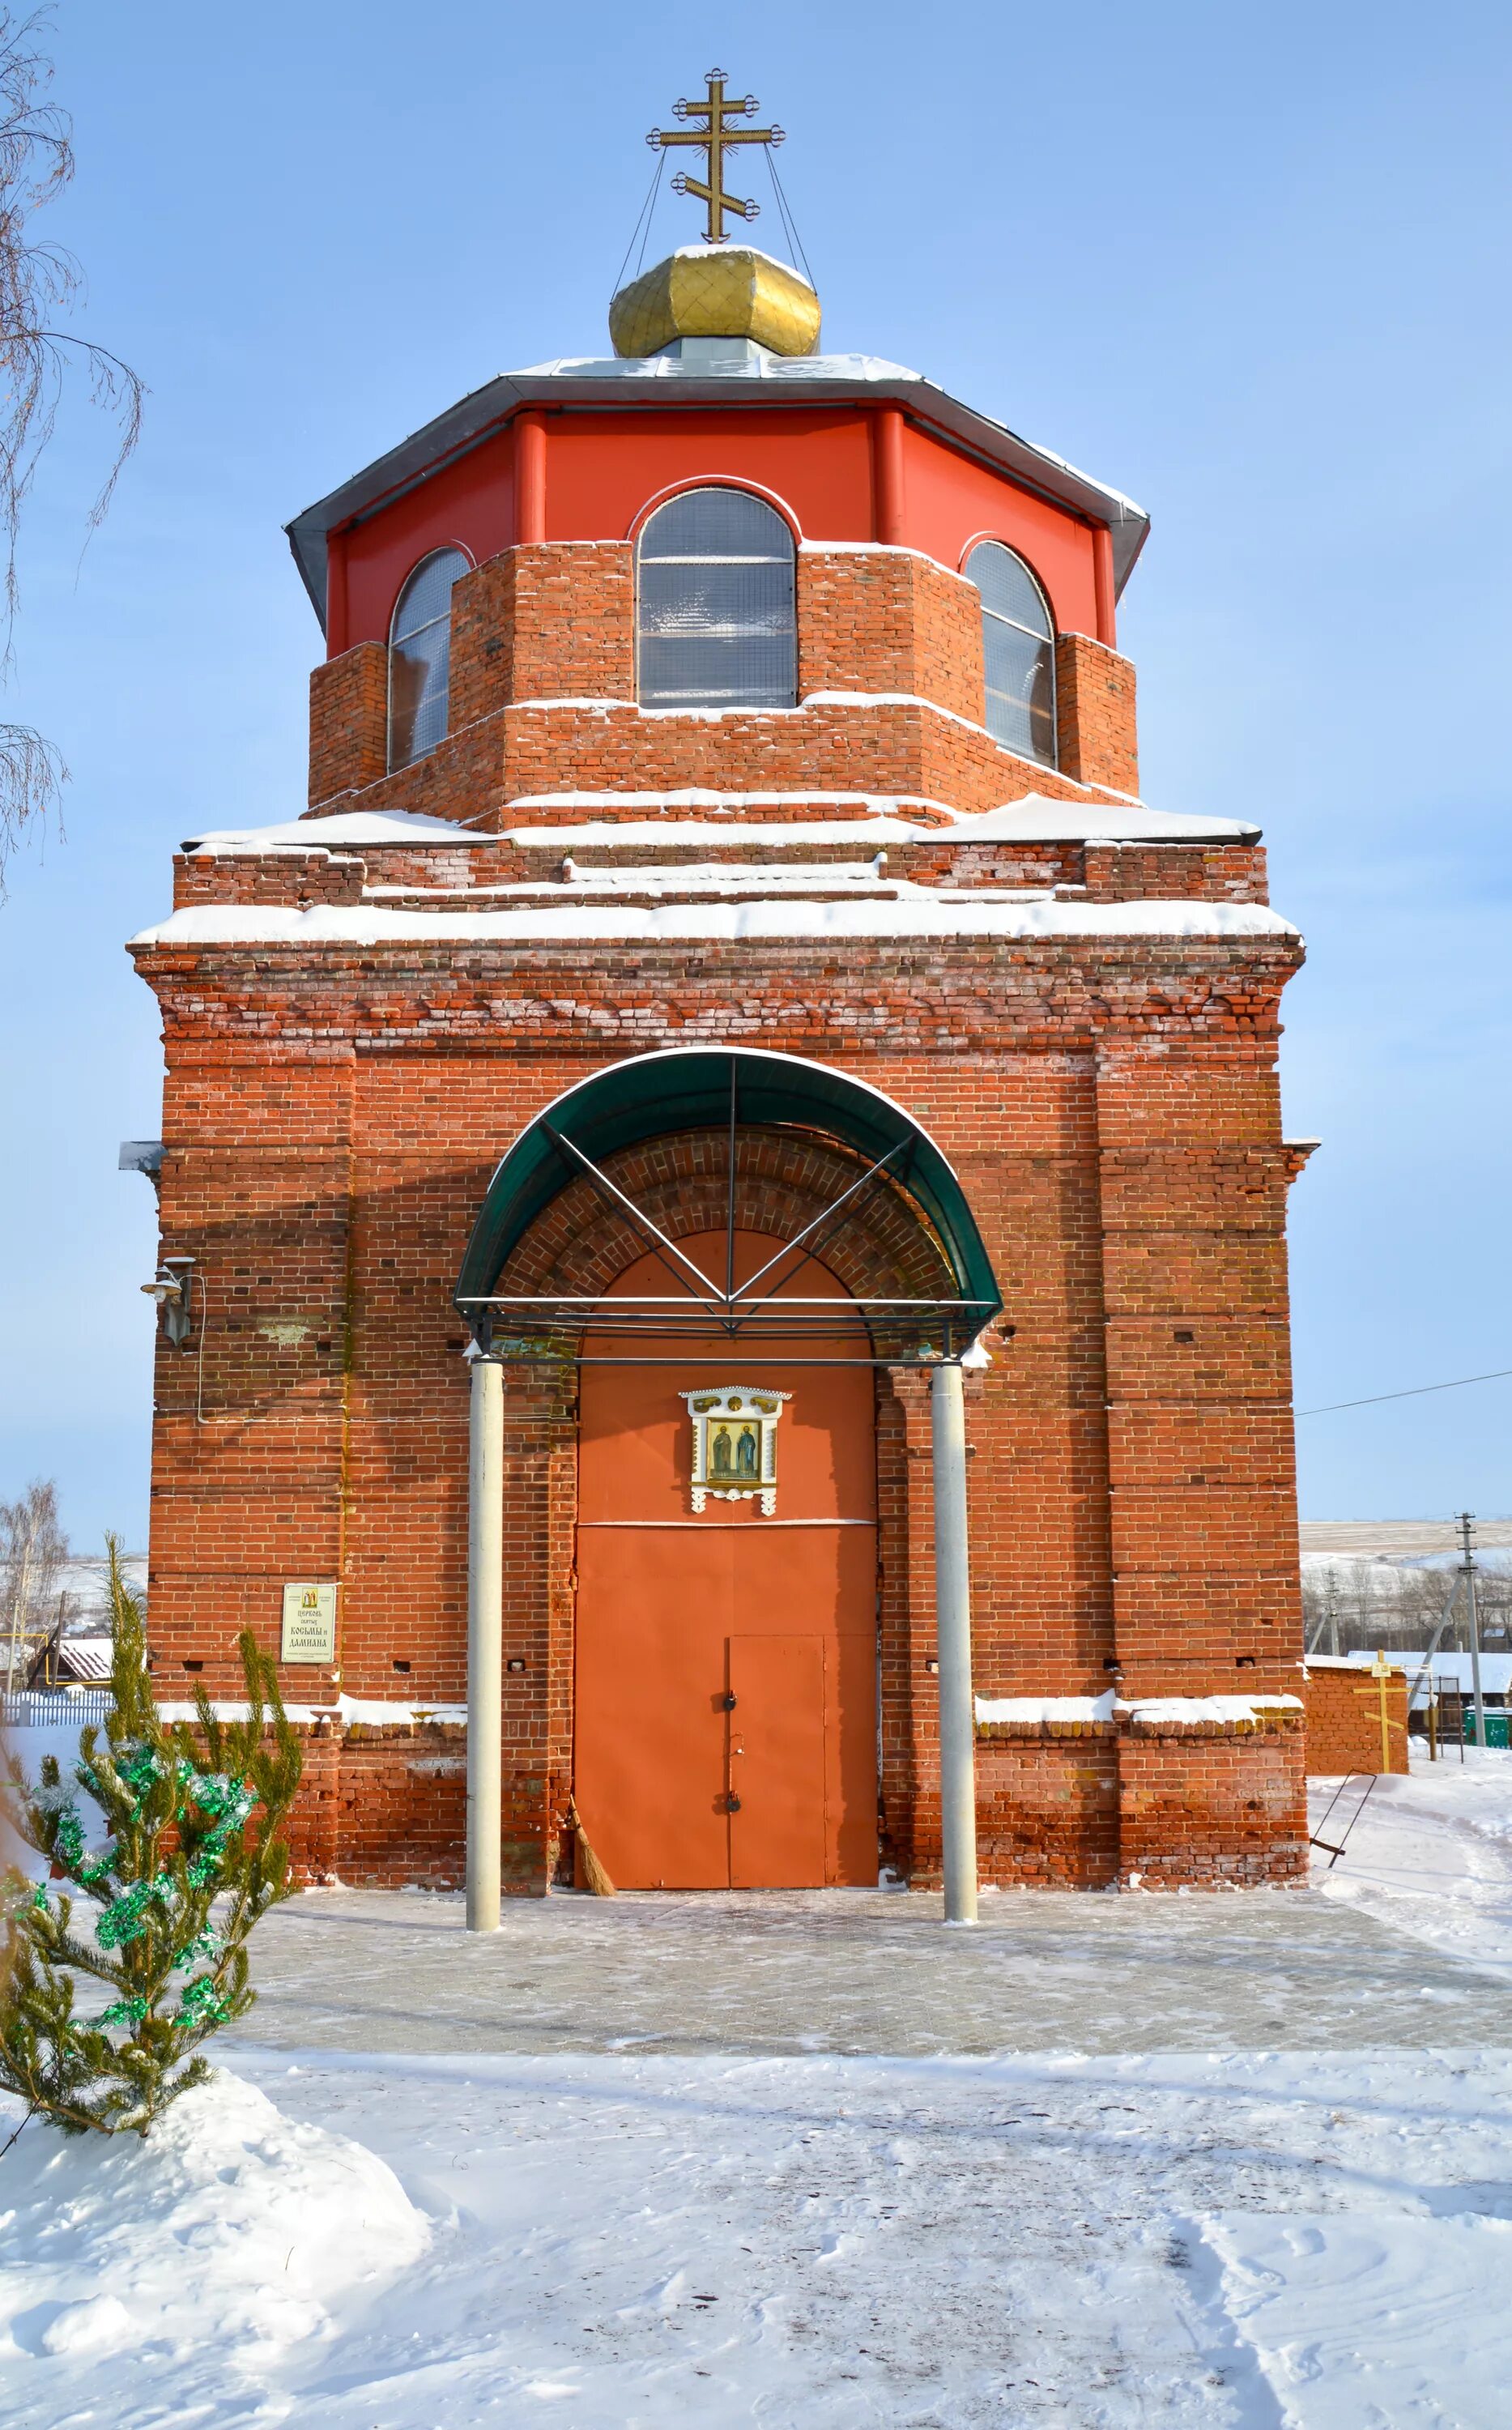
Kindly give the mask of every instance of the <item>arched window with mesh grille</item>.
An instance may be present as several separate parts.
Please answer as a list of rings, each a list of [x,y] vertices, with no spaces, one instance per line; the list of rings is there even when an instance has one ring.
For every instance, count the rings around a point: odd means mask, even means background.
[[[770,505],[743,491],[714,486],[675,495],[647,519],[638,541],[638,696],[642,706],[655,708],[791,707],[796,702],[795,548],[789,526]]]
[[[471,568],[468,557],[459,549],[451,546],[432,552],[416,566],[401,591],[392,618],[389,657],[388,761],[390,772],[403,767],[432,751],[447,732],[448,717],[452,587]]]
[[[991,734],[1015,753],[1052,767],[1058,765],[1055,667],[1055,633],[1048,605],[1036,578],[1022,559],[1000,541],[985,541],[972,549],[963,570],[981,593],[986,688],[986,725]]]

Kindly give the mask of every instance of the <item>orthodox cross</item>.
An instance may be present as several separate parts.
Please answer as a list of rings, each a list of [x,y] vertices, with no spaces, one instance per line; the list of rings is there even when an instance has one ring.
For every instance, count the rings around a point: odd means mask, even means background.
[[[680,120],[707,120],[704,127],[671,133],[655,127],[646,138],[651,147],[697,146],[706,152],[708,181],[703,182],[680,172],[672,181],[673,192],[690,193],[707,203],[706,241],[713,245],[725,241],[725,214],[751,221],[759,215],[759,204],[730,195],[723,183],[724,153],[728,146],[757,143],[775,145],[785,141],[784,129],[776,125],[766,128],[733,126],[728,121],[755,116],[759,104],[752,94],[737,100],[725,99],[725,73],[717,69],[706,74],[707,100],[699,104],[679,98],[673,113]]]
[[[1389,1719],[1387,1705],[1388,1685],[1398,1674],[1398,1667],[1387,1662],[1383,1652],[1378,1651],[1373,1663],[1369,1668],[1365,1676],[1374,1684],[1381,1735],[1381,1772],[1386,1774],[1391,1771],[1390,1732],[1402,1733],[1403,1725]],[[1369,1698],[1372,1691],[1371,1688],[1361,1686],[1354,1689],[1354,1694]]]

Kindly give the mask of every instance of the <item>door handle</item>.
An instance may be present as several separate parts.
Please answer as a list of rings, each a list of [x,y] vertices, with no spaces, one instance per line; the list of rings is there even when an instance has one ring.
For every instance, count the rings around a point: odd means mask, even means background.
[[[734,1791],[728,1793],[725,1801],[727,1813],[736,1815],[741,1808],[741,1798]]]

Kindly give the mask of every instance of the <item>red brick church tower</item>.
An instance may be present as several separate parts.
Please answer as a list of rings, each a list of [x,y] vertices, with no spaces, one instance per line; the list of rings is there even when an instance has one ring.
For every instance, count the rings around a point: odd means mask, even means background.
[[[1138,798],[1132,667],[1116,650],[1116,608],[1148,529],[1130,501],[892,362],[820,352],[818,298],[797,273],[747,247],[678,252],[615,298],[612,353],[493,378],[293,522],[290,538],[327,643],[312,682],[309,810],[258,830],[194,836],[174,861],[174,910],[131,947],[162,1008],[167,1067],[159,1173],[167,1318],[156,1383],[151,1581],[158,1684],[234,1695],[239,1628],[273,1645],[310,1739],[301,1858],[351,1882],[460,1881],[470,1762],[474,1861],[528,1894],[573,1879],[574,1813],[622,1888],[939,1882],[942,1841],[1000,1885],[1246,1884],[1292,1877],[1304,1840],[1284,1208],[1303,1151],[1281,1137],[1276,1074],[1279,993],[1302,957],[1297,932],[1269,908],[1257,831],[1228,819],[1162,814]],[[705,194],[714,235],[731,208],[716,141]],[[712,82],[698,142],[732,118]]]

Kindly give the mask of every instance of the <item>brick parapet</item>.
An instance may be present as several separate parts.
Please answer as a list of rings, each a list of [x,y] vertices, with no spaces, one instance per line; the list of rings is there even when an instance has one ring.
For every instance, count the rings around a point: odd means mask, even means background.
[[[1136,675],[1133,663],[1104,643],[1077,632],[1058,636],[1055,650],[1059,759],[1062,770],[1085,784],[1106,787],[1118,793],[1137,797],[1139,789],[1136,716]]]
[[[855,693],[812,693],[793,708],[704,711],[646,710],[631,700],[587,698],[523,699],[455,728],[427,757],[356,790],[347,789],[314,805],[327,810],[404,808],[488,829],[507,824],[506,807],[518,795],[737,789],[745,791],[836,791],[939,800],[959,810],[981,811],[1035,793],[1072,803],[1122,801],[1105,787],[1089,786],[1011,752],[973,722],[925,700],[871,690]],[[565,804],[540,819],[574,823],[583,813]]]
[[[309,802],[330,803],[334,798],[363,790],[383,778],[387,768],[388,650],[378,641],[366,641],[315,667],[309,680]]]
[[[311,844],[310,851],[282,850],[275,854],[177,853],[173,861],[174,909],[204,903],[238,903],[249,905],[289,905],[301,908],[319,904],[356,904],[362,900],[365,866],[361,858]]]
[[[471,841],[460,831],[456,846],[372,843],[357,848],[321,846],[319,819],[310,821],[309,849],[220,846],[174,857],[174,907],[210,902],[291,905],[354,904],[372,897],[394,908],[489,907],[488,888],[502,885],[558,886],[564,879],[568,843]],[[952,844],[945,832],[886,845],[884,879],[953,888],[1056,889],[1069,898],[1111,902],[1140,900],[1245,902],[1266,900],[1263,856],[1251,846],[1168,843],[1145,848],[1079,843]],[[731,818],[715,840],[681,843],[669,812],[668,841],[616,843],[611,835],[570,839],[573,871],[721,866],[814,874],[810,891],[821,889],[825,869],[874,857],[877,848],[858,821],[856,839],[806,842],[804,818],[791,818],[792,844],[747,837],[747,828],[773,824],[763,817]]]

